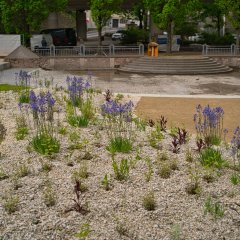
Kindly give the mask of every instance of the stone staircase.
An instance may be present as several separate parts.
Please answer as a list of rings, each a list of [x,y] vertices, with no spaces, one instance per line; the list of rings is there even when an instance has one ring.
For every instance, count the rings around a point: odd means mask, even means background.
[[[10,67],[10,63],[8,62],[4,62],[4,60],[2,59],[0,59],[0,71],[7,69],[11,68]]]
[[[206,74],[215,74],[231,72],[232,69],[217,62],[212,59],[207,57],[195,56],[167,56],[165,57],[160,57],[156,58],[152,57],[143,57],[136,60],[126,65],[119,68],[119,71],[126,72],[136,73],[157,74],[180,75]]]

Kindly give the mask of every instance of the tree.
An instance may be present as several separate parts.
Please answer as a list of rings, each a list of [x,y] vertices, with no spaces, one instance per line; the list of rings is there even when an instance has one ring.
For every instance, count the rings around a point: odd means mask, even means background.
[[[161,0],[145,0],[146,5],[150,11],[151,16],[152,16],[154,21],[161,29],[165,29],[167,31],[168,35],[167,52],[170,53],[172,48],[172,41],[173,29],[174,25],[181,24],[186,18],[188,14],[192,13],[193,9],[199,6],[199,1],[197,0],[167,0],[169,1]]]
[[[105,25],[110,18],[113,13],[118,11],[122,2],[122,0],[91,0],[90,4],[90,8],[92,16],[93,19],[96,25],[98,32],[99,40],[99,44],[101,47],[102,43],[102,30]]]
[[[217,2],[222,10],[223,10],[227,17],[230,22],[235,30],[236,30],[237,34],[237,36],[236,45],[239,46],[240,30],[240,0],[217,0]]]
[[[0,0],[0,9],[1,21],[3,25],[6,32],[9,33],[15,33],[24,34],[27,39],[29,39],[31,30],[38,30],[41,24],[48,16],[50,12],[55,12],[63,10],[66,6],[68,0],[50,0],[52,1],[44,0],[16,0],[12,1],[6,0]]]

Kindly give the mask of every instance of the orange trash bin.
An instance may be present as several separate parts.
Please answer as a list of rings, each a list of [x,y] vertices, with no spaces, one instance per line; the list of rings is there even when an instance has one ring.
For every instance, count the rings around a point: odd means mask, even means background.
[[[158,44],[154,42],[150,42],[148,45],[148,56],[154,57],[158,57],[158,47],[159,45]]]

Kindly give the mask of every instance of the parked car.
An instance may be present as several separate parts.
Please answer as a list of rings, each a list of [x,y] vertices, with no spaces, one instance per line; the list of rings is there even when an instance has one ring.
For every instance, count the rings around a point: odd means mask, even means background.
[[[118,30],[116,33],[112,34],[112,39],[113,41],[117,40],[121,40],[124,36],[125,30]]]
[[[56,46],[76,46],[77,42],[76,33],[74,29],[72,28],[58,28],[56,29],[45,29],[40,32],[42,34],[51,34],[53,40],[53,44]]]
[[[200,34],[196,33],[192,36],[190,36],[189,35],[188,40],[196,42],[200,40],[201,38]]]

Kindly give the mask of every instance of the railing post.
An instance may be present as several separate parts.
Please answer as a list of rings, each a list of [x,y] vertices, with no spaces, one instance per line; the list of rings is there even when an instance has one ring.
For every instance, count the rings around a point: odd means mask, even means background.
[[[208,45],[206,44],[205,43],[202,47],[202,55],[207,55],[208,53]]]
[[[85,45],[84,44],[80,44],[79,49],[80,47],[80,55],[86,56],[85,55]]]
[[[236,55],[236,46],[237,45],[233,44],[231,46],[231,55]]]
[[[144,55],[144,46],[141,42],[141,44],[139,44],[139,55]]]
[[[50,56],[54,56],[55,58],[55,46],[54,45],[50,45]]]
[[[114,44],[110,44],[109,47],[109,51],[110,55],[115,55],[115,45]]]

